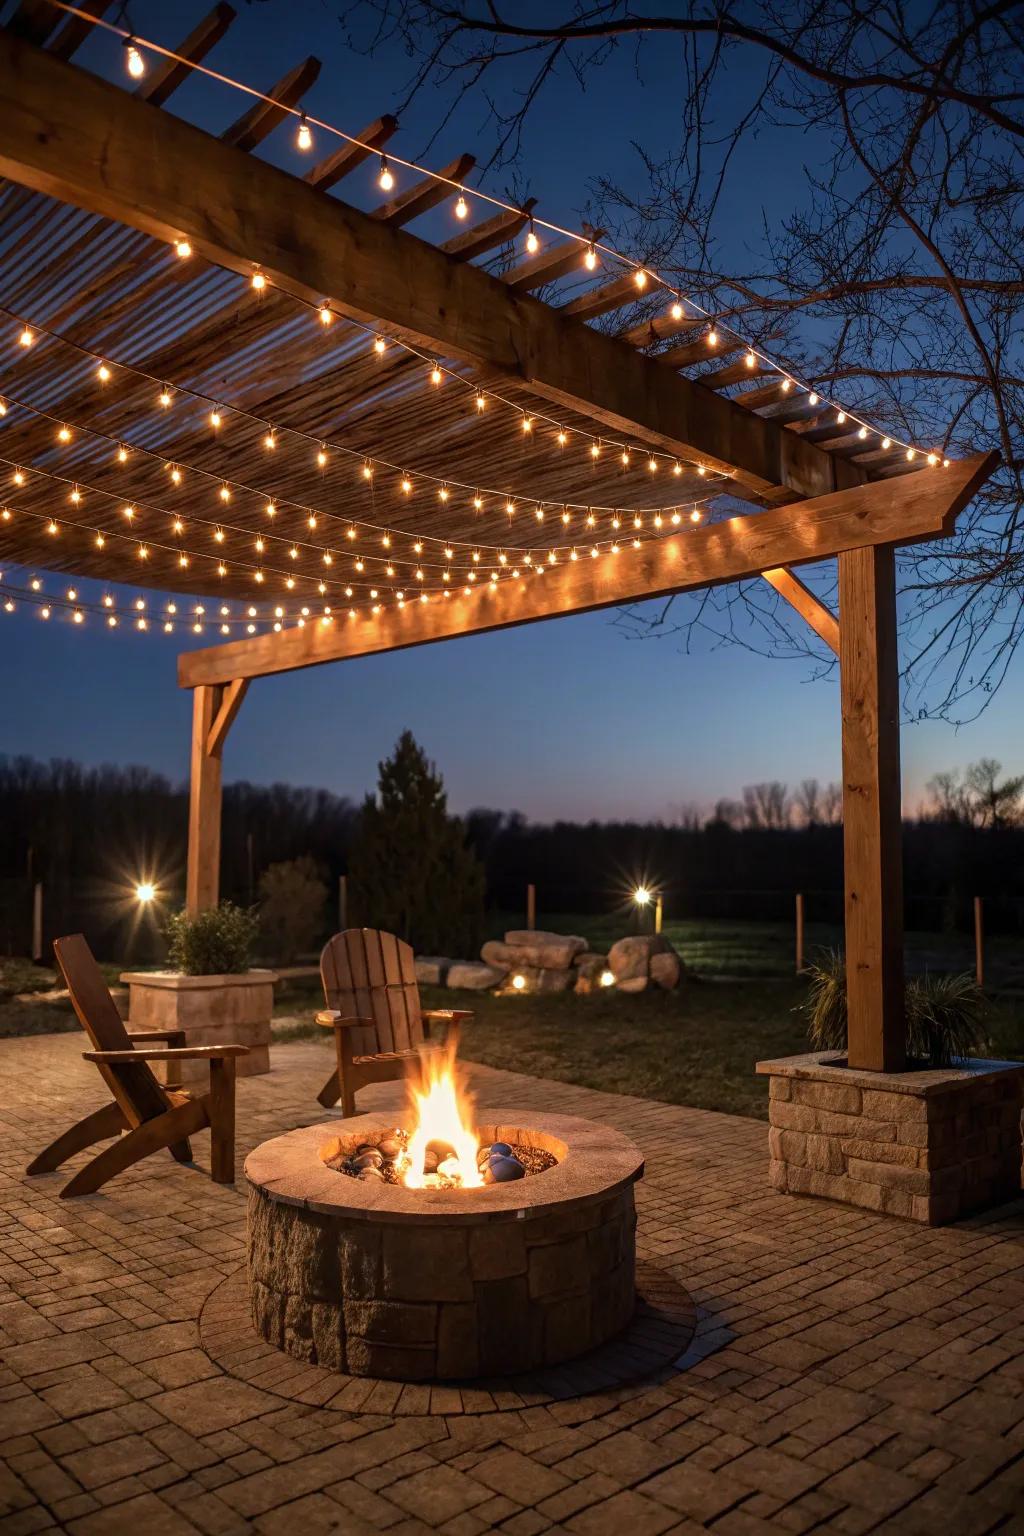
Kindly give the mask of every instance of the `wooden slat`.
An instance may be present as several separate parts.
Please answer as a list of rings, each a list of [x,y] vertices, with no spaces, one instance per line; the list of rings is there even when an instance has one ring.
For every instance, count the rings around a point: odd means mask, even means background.
[[[393,325],[407,340],[527,382],[535,393],[650,445],[731,473],[735,491],[780,504],[858,481],[860,472],[627,347],[506,286],[470,262],[454,263],[443,252],[339,202],[105,82],[2,34],[0,38],[0,73],[7,86],[0,160],[0,173],[169,241],[184,233],[202,255],[247,275],[258,259],[273,284],[314,304],[325,298],[360,320]]]
[[[89,20],[90,16],[101,17],[110,7],[112,0],[79,0],[78,9],[82,14],[78,16],[67,16],[62,27],[53,37],[49,45],[49,51],[56,57],[67,60],[71,58],[88,37],[92,35],[96,30]]]
[[[810,590],[803,582],[785,567],[763,570],[762,576],[800,615],[828,646],[838,655],[839,651],[839,625],[835,616]]]
[[[583,269],[584,249],[578,241],[569,240],[545,248],[515,265],[503,274],[503,280],[508,288],[515,292],[530,292],[571,272]],[[600,238],[604,231],[598,230],[594,232],[594,238]]]
[[[705,335],[664,351],[655,357],[660,364],[673,368],[679,368],[693,364],[730,356],[743,349],[745,344],[738,339],[727,334],[718,333],[717,345],[711,346]]]
[[[684,315],[676,320],[670,313],[652,316],[638,325],[620,334],[622,340],[635,347],[645,347],[679,334],[688,334],[706,327],[707,323],[702,317]]]
[[[328,661],[413,646],[472,632],[481,632],[571,613],[588,611],[754,576],[767,569],[817,561],[847,550],[881,542],[908,543],[949,533],[955,517],[996,466],[998,455],[987,453],[893,483],[872,484],[757,515],[736,517],[593,560],[583,547],[579,562],[564,562],[524,581],[503,580],[491,590],[388,611],[379,617],[360,615],[185,653],[178,658],[178,679],[181,687],[286,671]]]
[[[363,929],[362,936],[366,958],[367,981],[372,1007],[372,1014],[376,1021],[377,1044],[376,1049],[378,1053],[387,1053],[397,1050],[392,1020],[392,1007],[387,988],[387,981],[381,944],[381,934],[376,930]]]
[[[237,15],[232,6],[220,0],[190,33],[176,51],[180,58],[166,59],[159,56],[140,84],[137,94],[154,105],[163,105],[191,73],[189,65],[200,62],[225,35]]]
[[[353,1010],[353,1016],[377,1019],[370,989],[364,930],[350,929],[343,936],[355,1006]],[[375,1054],[381,1049],[378,1038],[378,1031],[376,1025],[371,1030],[369,1026],[352,1031],[354,1051],[361,1054]]]
[[[848,1059],[851,1068],[897,1072],[907,1065],[904,1005],[898,640],[894,548],[878,546],[840,553],[839,561],[844,873],[845,892]]]
[[[441,244],[439,249],[449,255],[465,261],[469,261],[513,239],[526,225],[537,200],[531,197],[524,202],[521,210],[509,212],[504,211],[473,225]]]
[[[243,151],[250,151],[266,138],[287,116],[289,107],[294,107],[319,76],[322,63],[312,55],[293,68],[274,86],[266,93],[272,101],[258,100],[220,137],[224,144]]]
[[[559,313],[582,321],[596,318],[602,314],[625,306],[641,297],[633,275],[626,274],[575,297],[560,308]]]
[[[775,371],[757,361],[751,366],[744,359],[720,369],[703,373],[696,379],[702,386],[718,390],[746,380],[754,380],[771,374]]]
[[[386,994],[389,1001],[391,1033],[394,1051],[402,1051],[410,1048],[410,1034],[403,990],[397,940],[393,934],[380,932],[377,937],[380,948]]]
[[[442,169],[438,176],[430,175],[417,180],[384,204],[372,211],[371,218],[400,228],[450,198],[454,201],[458,195],[449,182],[461,182],[475,164],[475,156],[465,153]]]
[[[384,114],[361,131],[357,137],[360,143],[354,144],[346,142],[312,167],[303,178],[307,184],[325,191],[332,187],[359,167],[374,151],[379,149],[390,140],[398,126],[398,119],[388,114]]]

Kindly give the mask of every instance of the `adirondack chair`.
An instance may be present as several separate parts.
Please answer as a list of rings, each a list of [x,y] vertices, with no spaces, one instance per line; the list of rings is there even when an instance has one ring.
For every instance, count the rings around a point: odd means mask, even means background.
[[[167,1148],[179,1163],[193,1162],[188,1136],[209,1126],[212,1135],[211,1162],[212,1180],[221,1183],[234,1183],[235,1059],[248,1053],[248,1047],[240,1044],[185,1048],[183,1030],[128,1033],[84,937],[79,934],[55,940],[55,953],[78,1018],[94,1048],[82,1057],[96,1064],[113,1097],[111,1102],[85,1117],[48,1146],[26,1169],[29,1175],[53,1171],[75,1153],[113,1136],[118,1138],[81,1169],[60,1192],[61,1199],[94,1192],[114,1176],[156,1150]],[[154,1061],[179,1061],[201,1058],[210,1061],[210,1091],[195,1098],[160,1085],[147,1063]]]
[[[370,929],[348,929],[334,936],[323,949],[320,964],[327,1008],[316,1015],[318,1024],[334,1030],[338,1065],[317,1097],[326,1108],[340,1100],[345,1117],[355,1114],[355,1091],[369,1083],[399,1079],[417,1059],[417,1047],[429,1039],[432,1024],[446,1025],[446,1042],[456,1047],[460,1023],[473,1015],[466,1010],[422,1010],[412,948],[393,935]]]

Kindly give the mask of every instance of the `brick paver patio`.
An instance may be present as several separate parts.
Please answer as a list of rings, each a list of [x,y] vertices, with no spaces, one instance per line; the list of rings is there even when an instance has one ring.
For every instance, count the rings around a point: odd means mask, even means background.
[[[358,1400],[299,1401],[287,1375],[249,1370],[246,1338],[229,1316],[244,1255],[245,1197],[161,1155],[82,1201],[58,1202],[61,1174],[26,1180],[21,1169],[53,1134],[102,1100],[97,1075],[81,1061],[79,1035],[2,1041],[2,1210],[0,1214],[0,1435],[0,1527],[5,1535],[66,1528],[80,1534],[279,1533],[444,1531],[459,1536],[497,1529],[521,1536],[562,1529],[588,1536],[713,1532],[718,1536],[813,1532],[1024,1536],[1024,1202],[942,1231],[767,1190],[767,1128],[760,1123],[480,1069],[472,1073],[482,1107],[541,1106],[614,1123],[641,1143],[649,1163],[640,1198],[639,1256],[690,1293],[698,1326],[683,1356],[644,1384],[597,1392],[583,1372],[578,1397],[526,1391],[478,1396],[450,1386],[414,1395],[357,1383]],[[330,1064],[326,1044],[276,1046],[272,1075],[239,1083],[239,1151],[293,1126],[326,1118],[314,1098]],[[368,1107],[397,1106],[400,1090],[389,1084],[365,1093]],[[208,1164],[209,1136],[196,1138],[200,1162]]]

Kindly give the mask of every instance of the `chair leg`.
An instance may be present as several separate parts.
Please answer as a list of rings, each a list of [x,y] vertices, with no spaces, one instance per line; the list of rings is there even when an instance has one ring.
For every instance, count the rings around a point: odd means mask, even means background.
[[[139,1125],[96,1156],[70,1180],[61,1192],[61,1198],[70,1198],[94,1192],[113,1177],[155,1151],[182,1143],[187,1136],[206,1127],[210,1120],[208,1103],[204,1098],[171,1109]]]
[[[235,1057],[210,1060],[210,1080],[209,1113],[211,1129],[211,1175],[214,1182],[233,1185],[235,1176],[234,1162],[235,1142]]]
[[[128,1121],[117,1102],[111,1102],[87,1116],[67,1130],[42,1151],[25,1170],[30,1175],[53,1171],[74,1154],[98,1142],[117,1135],[128,1127]]]
[[[319,1102],[326,1108],[333,1107],[338,1101],[340,1090],[339,1072],[335,1068],[317,1096]]]

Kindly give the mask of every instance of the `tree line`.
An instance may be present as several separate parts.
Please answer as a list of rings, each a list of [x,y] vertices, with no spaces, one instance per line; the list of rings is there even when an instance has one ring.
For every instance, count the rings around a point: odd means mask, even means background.
[[[789,920],[795,891],[807,894],[812,918],[838,923],[842,913],[842,831],[839,787],[807,779],[792,789],[775,781],[747,786],[735,800],[721,800],[708,815],[684,806],[673,822],[531,822],[518,812],[478,808],[455,822],[465,846],[483,866],[487,905],[493,912],[522,913],[527,883],[536,884],[540,914],[628,910],[631,890],[644,881],[663,891],[668,913],[678,917]],[[45,888],[45,935],[82,929],[110,954],[139,917],[133,890],[138,879],[155,878],[172,906],[183,894],[188,808],[188,788],[141,767],[86,767],[72,762],[0,757],[0,953],[26,953],[31,933],[31,886],[39,880]],[[1024,933],[1024,777],[1004,776],[998,763],[985,759],[961,771],[936,774],[920,812],[904,825],[907,925],[932,930],[969,927],[973,896],[985,895],[989,930]],[[352,899],[380,907],[402,861],[393,830],[382,829],[378,812],[324,790],[280,784],[260,787],[244,781],[225,785],[222,838],[222,894],[246,906],[266,894],[269,869],[302,857],[324,885],[324,931],[335,924],[338,877],[358,868]],[[366,803],[386,810],[387,794]],[[459,857],[450,837],[445,860]],[[354,918],[373,922],[373,914],[353,911]]]

